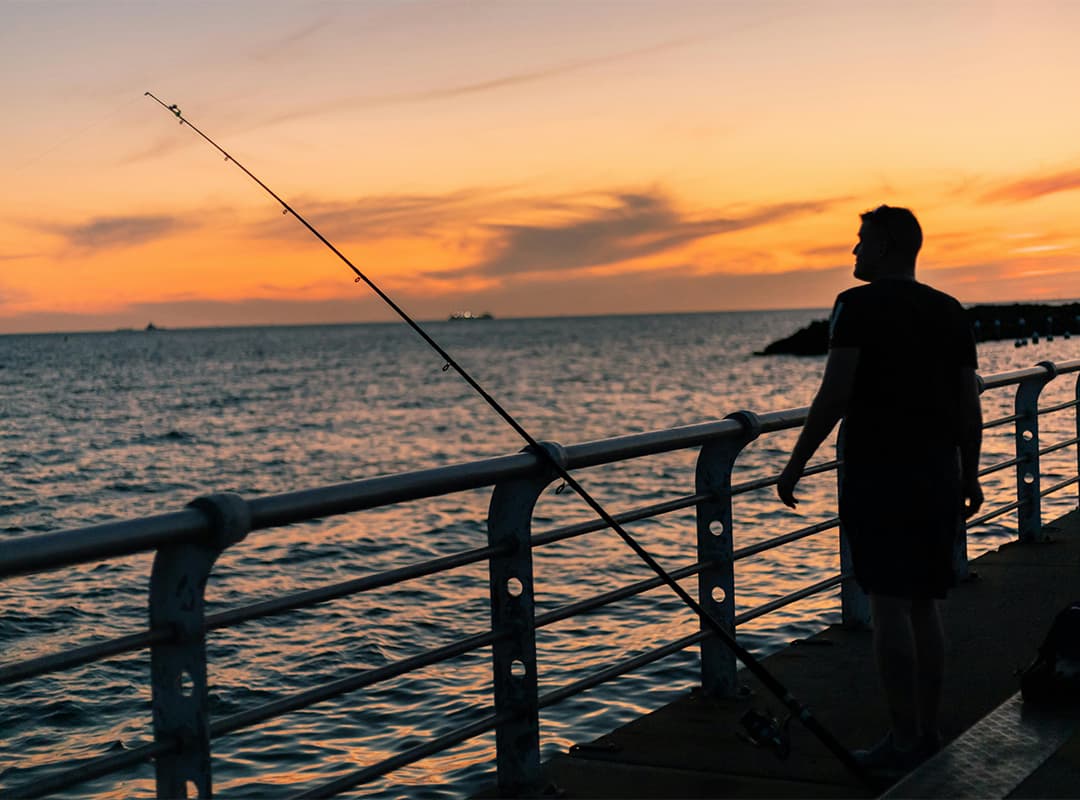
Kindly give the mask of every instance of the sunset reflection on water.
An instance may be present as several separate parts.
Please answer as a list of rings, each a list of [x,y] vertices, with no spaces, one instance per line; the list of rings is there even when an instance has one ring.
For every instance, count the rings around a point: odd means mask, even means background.
[[[6,337],[0,343],[21,384],[0,388],[8,415],[0,423],[9,452],[3,511],[9,536],[174,510],[196,494],[228,490],[248,497],[515,452],[521,446],[460,384],[446,377],[412,341],[381,326],[174,332],[165,337]],[[823,359],[753,358],[750,351],[821,312],[497,322],[490,328],[445,330],[453,348],[529,428],[564,444],[715,419],[742,407],[761,412],[806,404],[817,386]],[[489,627],[487,566],[481,563],[208,634],[212,717],[216,719],[484,631]],[[490,713],[490,649],[485,649],[225,736],[214,743],[215,790],[228,797],[284,796],[370,764]],[[220,557],[207,590],[208,614],[485,545],[488,491],[478,490],[255,533]],[[77,760],[136,746],[149,738],[148,656],[141,653],[4,688],[0,783],[11,786]],[[0,635],[7,662],[143,629],[150,556],[143,555],[0,583]],[[698,630],[698,620],[664,587],[537,631],[540,693]],[[593,738],[684,693],[698,679],[694,647],[542,712],[541,737],[545,756]],[[653,576],[612,531],[601,531],[538,548],[534,553],[537,614]],[[839,571],[835,529],[737,562],[736,611],[743,612]],[[584,470],[577,477],[613,514],[692,492],[695,453],[680,452]],[[372,797],[458,797],[481,786],[491,768],[494,738],[489,733],[365,788]],[[770,487],[734,498],[737,548],[835,516],[835,474],[805,478],[797,512],[781,507]],[[836,591],[825,592],[744,625],[739,638],[760,654],[839,619]],[[686,510],[626,526],[668,570],[694,562],[694,513]],[[983,374],[1075,355],[1072,342],[1062,339],[1036,348],[1015,349],[1007,342],[979,346]],[[776,473],[797,433],[767,434],[746,448],[736,464],[736,482]],[[593,518],[580,500],[551,486],[536,506],[533,534]],[[145,765],[122,779],[101,779],[64,796],[105,798],[152,795],[152,769]],[[1006,516],[970,534],[972,557],[1012,537],[1013,518]],[[1012,457],[1011,426],[987,431],[983,464]],[[1007,469],[986,478],[988,509],[1012,499],[1014,472]],[[1042,419],[1044,443],[1075,436],[1075,417],[1068,410]],[[1069,448],[1045,456],[1046,484],[1075,473],[1075,451]],[[986,393],[986,418],[1011,414],[1012,389]],[[1044,391],[1046,404],[1071,399],[1076,380],[1067,375]],[[1045,499],[1045,520],[1075,505],[1075,490]],[[43,392],[60,381],[68,390],[58,398]],[[681,583],[696,594],[695,577]]]

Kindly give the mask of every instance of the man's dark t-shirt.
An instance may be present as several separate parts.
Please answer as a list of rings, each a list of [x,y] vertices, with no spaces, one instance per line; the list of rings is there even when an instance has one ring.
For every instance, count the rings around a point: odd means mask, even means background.
[[[853,386],[844,418],[843,471],[839,502],[840,518],[851,545],[856,580],[868,593],[904,597],[942,597],[956,581],[952,565],[955,543],[962,530],[962,498],[958,453],[961,430],[963,369],[976,367],[975,345],[965,314],[956,299],[915,281],[879,280],[839,294],[832,317],[830,347],[857,347],[859,353]]]
[[[885,279],[844,291],[836,300],[830,324],[830,347],[857,347],[859,354],[854,383],[845,417],[845,458],[849,460],[912,461],[943,450],[956,448],[960,441],[961,369],[977,367],[975,345],[967,317],[960,304],[950,296],[916,281]]]

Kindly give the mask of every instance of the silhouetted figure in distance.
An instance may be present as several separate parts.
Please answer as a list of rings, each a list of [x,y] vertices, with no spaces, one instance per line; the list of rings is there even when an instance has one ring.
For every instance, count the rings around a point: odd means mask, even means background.
[[[920,225],[909,209],[883,206],[862,214],[853,275],[867,284],[846,290],[837,297],[830,321],[830,347],[824,375],[801,433],[777,484],[778,497],[794,509],[794,489],[809,459],[842,417],[844,421],[842,447],[844,473],[840,488],[839,513],[851,544],[856,582],[870,596],[876,663],[891,717],[891,732],[878,745],[854,754],[869,769],[908,769],[940,748],[939,722],[945,647],[939,602],[956,582],[953,565],[954,546],[964,530],[961,518],[973,516],[984,501],[978,477],[982,420],[976,374],[976,351],[973,336],[961,305],[951,297],[915,280],[915,261],[923,240]]]

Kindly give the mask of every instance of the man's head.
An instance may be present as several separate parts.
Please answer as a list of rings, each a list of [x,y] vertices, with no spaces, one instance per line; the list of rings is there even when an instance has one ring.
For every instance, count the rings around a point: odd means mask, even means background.
[[[854,276],[869,282],[879,278],[914,278],[916,258],[922,243],[922,233],[920,225],[912,212],[907,209],[883,205],[861,215],[862,223],[859,232],[859,241],[853,251],[856,257]]]

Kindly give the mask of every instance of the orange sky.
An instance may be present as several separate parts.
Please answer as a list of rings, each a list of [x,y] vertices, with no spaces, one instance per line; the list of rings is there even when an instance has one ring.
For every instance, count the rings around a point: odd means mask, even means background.
[[[142,93],[149,89],[185,114],[275,189],[416,316],[437,319],[462,308],[514,316],[829,306],[836,291],[852,284],[850,251],[860,212],[883,202],[914,208],[927,235],[919,275],[967,303],[1080,297],[1075,220],[1080,214],[1080,107],[1073,101],[1080,60],[1072,35],[1080,28],[1080,3],[911,3],[888,9],[866,2],[599,2],[429,2],[308,4],[231,1],[227,3],[8,3],[0,33],[0,84],[7,114],[0,138],[5,193],[0,198],[0,332],[240,324],[383,320],[391,317],[335,258],[238,171]]]

